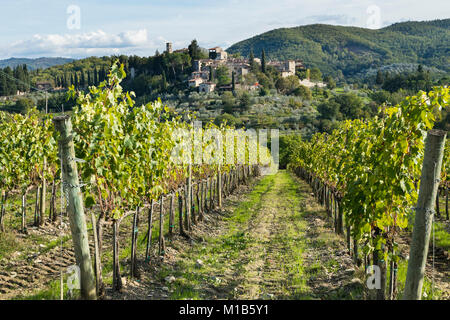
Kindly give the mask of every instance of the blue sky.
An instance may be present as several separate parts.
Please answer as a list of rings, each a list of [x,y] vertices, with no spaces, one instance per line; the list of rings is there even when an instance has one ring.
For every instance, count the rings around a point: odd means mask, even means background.
[[[2,16],[0,23],[0,59],[12,57],[27,57],[58,56],[78,58],[95,55],[99,56],[122,53],[146,56],[153,55],[156,49],[163,51],[167,40],[173,42],[175,49],[186,47],[191,40],[196,38],[201,46],[208,47],[219,45],[225,48],[236,42],[276,28],[289,27],[314,23],[320,23],[377,28],[401,21],[442,19],[450,17],[450,0],[375,0],[371,1],[361,0],[257,0],[126,0],[69,0],[0,0]],[[76,10],[67,12],[75,6]]]

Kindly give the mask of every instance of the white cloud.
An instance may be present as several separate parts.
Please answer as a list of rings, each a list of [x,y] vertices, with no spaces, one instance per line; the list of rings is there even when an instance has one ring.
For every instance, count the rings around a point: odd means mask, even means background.
[[[162,38],[153,41],[149,41],[146,29],[136,30],[132,30],[123,32],[116,34],[107,33],[101,30],[86,33],[70,34],[49,34],[45,35],[37,34],[27,40],[22,40],[0,48],[0,56],[8,57],[13,56],[53,56],[57,55],[70,56],[103,55],[116,54],[128,50],[136,50],[140,51],[155,48],[161,45]]]

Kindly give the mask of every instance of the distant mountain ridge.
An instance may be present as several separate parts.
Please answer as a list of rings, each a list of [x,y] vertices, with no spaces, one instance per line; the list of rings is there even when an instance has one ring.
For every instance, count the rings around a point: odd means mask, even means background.
[[[5,60],[0,60],[0,68],[4,68],[9,67],[13,68],[17,66],[26,64],[28,69],[32,70],[41,69],[45,69],[54,66],[61,65],[75,61],[75,59],[56,57],[57,58],[47,57],[43,57],[34,59],[24,58],[15,58],[13,57]]]
[[[276,29],[237,43],[226,49],[230,53],[240,53],[244,56],[249,56],[251,49],[258,58],[263,48],[269,59],[302,59],[307,67],[319,67],[323,73],[335,76],[358,77],[367,70],[371,70],[394,64],[421,64],[446,72],[450,72],[450,19],[443,20],[425,21],[420,22],[414,21],[397,23],[381,29],[375,30],[356,27],[350,27],[316,24],[297,27]]]

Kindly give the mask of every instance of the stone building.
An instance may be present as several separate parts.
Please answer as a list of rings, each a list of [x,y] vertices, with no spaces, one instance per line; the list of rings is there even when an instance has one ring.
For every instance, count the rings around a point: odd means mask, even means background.
[[[207,92],[205,93],[213,92],[215,90],[216,86],[216,84],[212,82],[204,82],[200,84],[199,88],[199,92]]]
[[[281,74],[283,78],[295,75],[296,69],[296,61],[292,60],[289,60],[285,61],[269,61],[267,64],[276,68]]]
[[[225,86],[218,88],[209,81],[211,71],[214,73],[217,68],[224,65],[229,69],[231,75],[234,71],[236,82],[236,86],[240,86],[240,79],[249,73],[251,69],[250,64],[248,59],[230,57],[229,59],[227,52],[220,47],[209,48],[209,59],[194,60],[192,65],[194,70],[190,76],[189,87],[200,87],[200,92],[212,92],[209,90],[229,90],[228,86]],[[297,69],[303,69],[304,67],[302,60],[288,60],[286,61],[270,61],[266,64],[276,68],[280,73],[283,78],[295,75]],[[261,87],[258,83],[251,86],[244,86],[246,90],[256,90]],[[261,64],[261,59],[257,58],[253,58],[255,63]]]
[[[170,43],[166,43],[166,52],[170,54],[174,52],[173,51],[172,43],[168,42]]]
[[[228,59],[228,55],[226,51],[219,47],[209,48],[209,58],[213,60],[226,60]]]
[[[210,77],[210,72],[208,71],[194,71],[196,72],[192,72],[190,76],[190,79],[201,78],[205,80],[208,80]]]
[[[202,78],[194,78],[189,80],[188,81],[189,87],[193,88],[198,87],[204,82],[206,81]]]

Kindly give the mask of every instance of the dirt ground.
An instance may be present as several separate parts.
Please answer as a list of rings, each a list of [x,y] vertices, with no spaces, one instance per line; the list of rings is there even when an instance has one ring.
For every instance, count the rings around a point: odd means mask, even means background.
[[[333,233],[323,208],[317,204],[308,186],[300,180],[295,180],[289,173],[283,172],[275,176],[259,179],[250,186],[243,186],[226,200],[223,209],[207,215],[206,219],[193,230],[190,241],[178,236],[172,239],[163,260],[155,257],[151,265],[140,265],[142,277],[138,280],[128,282],[121,294],[109,292],[107,299],[361,299],[365,297],[364,286],[350,257],[346,253],[344,240]]]
[[[274,175],[253,179],[249,185],[242,185],[232,194],[224,200],[223,208],[206,213],[203,220],[192,228],[188,239],[177,234],[166,238],[166,248],[164,257],[157,256],[157,242],[152,246],[150,262],[144,262],[144,250],[138,250],[138,275],[133,280],[129,276],[129,258],[125,255],[121,262],[122,274],[124,287],[121,292],[113,292],[107,282],[105,299],[132,300],[163,299],[326,299],[370,299],[371,295],[366,288],[364,269],[356,267],[347,251],[344,237],[334,234],[332,221],[314,197],[309,186],[303,181],[284,171]],[[62,249],[54,243],[48,247],[37,244],[23,252],[16,251],[7,259],[0,260],[0,299],[8,299],[26,297],[48,287],[51,281],[57,281],[62,270],[75,263],[69,236]],[[436,247],[433,264],[433,254],[429,255],[426,274],[434,290],[439,291],[439,299],[450,299],[450,282],[448,253]],[[56,242],[60,235],[69,235],[68,225],[49,224],[41,228],[31,229],[29,234]],[[124,224],[120,231],[121,252],[128,252],[131,224]],[[408,255],[409,239],[406,234],[401,240],[402,255]],[[109,252],[111,235],[106,231],[104,252]],[[105,272],[103,277],[108,278],[111,272]]]

